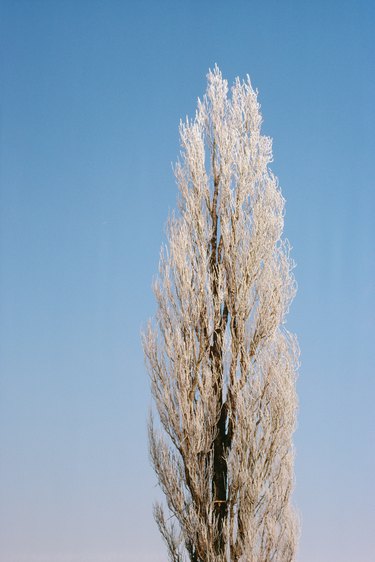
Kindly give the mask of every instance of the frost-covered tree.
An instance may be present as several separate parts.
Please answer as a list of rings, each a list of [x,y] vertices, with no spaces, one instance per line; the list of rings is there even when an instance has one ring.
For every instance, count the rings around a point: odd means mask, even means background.
[[[175,168],[180,195],[178,213],[170,218],[167,232],[168,242],[161,252],[159,274],[154,287],[158,307],[155,322],[150,324],[144,338],[144,347],[151,379],[152,391],[159,419],[157,424],[151,419],[149,429],[151,458],[168,507],[167,514],[159,503],[153,510],[172,562],[289,562],[295,559],[298,526],[291,500],[293,481],[293,449],[292,442],[297,406],[295,387],[298,352],[297,340],[284,328],[285,316],[295,291],[288,241],[282,239],[284,202],[277,180],[268,167],[272,159],[272,140],[261,134],[260,106],[249,79],[243,83],[237,78],[230,92],[219,68],[208,73],[208,86],[203,101],[199,100],[195,119],[180,123],[181,157]]]

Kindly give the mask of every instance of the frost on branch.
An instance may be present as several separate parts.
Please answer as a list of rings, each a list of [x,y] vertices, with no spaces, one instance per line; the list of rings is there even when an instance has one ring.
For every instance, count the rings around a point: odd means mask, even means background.
[[[180,123],[181,157],[174,170],[180,194],[178,214],[171,216],[168,225],[168,244],[161,252],[159,274],[154,287],[158,310],[143,339],[154,401],[160,422],[155,426],[151,419],[149,429],[151,459],[166,500],[167,514],[160,504],[154,507],[154,514],[172,562],[290,562],[295,560],[298,525],[291,501],[293,481],[293,452],[292,441],[297,405],[295,386],[298,352],[297,341],[283,325],[295,288],[288,242],[282,239],[284,202],[277,180],[268,167],[272,159],[272,139],[262,135],[260,107],[250,81],[236,80],[229,95],[227,83],[216,66],[208,75],[208,86],[203,101],[199,100],[195,120]]]

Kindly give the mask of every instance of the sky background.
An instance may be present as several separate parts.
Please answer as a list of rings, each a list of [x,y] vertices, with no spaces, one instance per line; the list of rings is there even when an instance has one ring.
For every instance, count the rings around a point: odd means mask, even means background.
[[[217,62],[228,81],[249,75],[260,94],[265,132],[274,138],[274,169],[287,200],[285,232],[292,244],[299,290],[291,309],[287,326],[299,336],[302,364],[298,386],[300,408],[296,444],[296,502],[303,522],[298,562],[373,562],[375,549],[374,346],[375,290],[374,102],[375,98],[374,51],[375,3],[368,1],[263,2],[246,0],[72,1],[2,1],[1,5],[0,334],[0,562],[161,562],[167,558],[152,517],[152,502],[159,495],[147,453],[146,421],[150,397],[139,334],[155,307],[151,289],[168,212],[175,207],[177,192],[171,166],[179,153],[178,126],[180,117],[194,114],[197,97],[204,94],[207,70]]]

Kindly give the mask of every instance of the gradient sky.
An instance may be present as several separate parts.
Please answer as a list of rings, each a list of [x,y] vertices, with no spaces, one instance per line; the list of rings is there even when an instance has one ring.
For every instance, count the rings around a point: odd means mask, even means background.
[[[265,132],[274,138],[275,170],[286,198],[286,234],[292,242],[299,290],[287,326],[299,335],[302,365],[298,385],[300,408],[296,445],[296,501],[303,522],[298,562],[371,562],[375,559],[374,336],[375,301],[374,196],[375,111],[374,45],[375,3],[368,1],[263,2],[246,0],[72,1],[1,1],[1,94],[0,369],[0,562],[160,562],[167,559],[152,518],[152,501],[159,495],[147,454],[146,420],[150,397],[138,334],[155,307],[151,287],[168,212],[175,206],[176,188],[171,166],[179,152],[178,119],[194,113],[197,97],[204,93],[208,68],[217,63],[230,82],[249,73],[260,94]]]

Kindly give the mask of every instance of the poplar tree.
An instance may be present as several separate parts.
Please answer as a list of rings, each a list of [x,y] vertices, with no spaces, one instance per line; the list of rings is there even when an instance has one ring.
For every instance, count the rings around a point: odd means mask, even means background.
[[[294,476],[292,435],[295,427],[297,403],[295,387],[298,353],[296,338],[285,329],[285,316],[296,291],[289,243],[283,237],[284,200],[276,178],[269,167],[272,157],[272,140],[261,134],[260,106],[249,78],[244,82],[236,79],[231,91],[217,66],[208,73],[207,90],[203,100],[199,100],[195,118],[180,123],[181,155],[174,169],[180,193],[177,212],[169,218],[166,245],[162,248],[158,275],[154,285],[157,307],[156,319],[149,324],[143,340],[158,420],[150,419],[149,434],[151,459],[166,502],[154,505],[154,514],[172,562],[291,562],[295,559],[299,525],[291,501]]]

